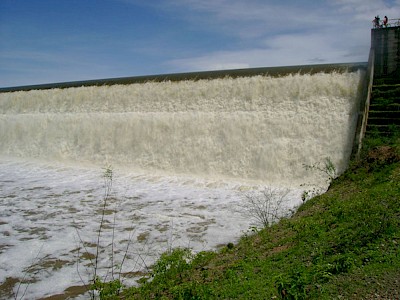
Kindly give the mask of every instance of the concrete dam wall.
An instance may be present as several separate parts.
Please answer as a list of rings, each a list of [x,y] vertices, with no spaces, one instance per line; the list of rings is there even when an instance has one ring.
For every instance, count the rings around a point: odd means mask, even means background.
[[[119,166],[153,174],[170,174],[255,181],[287,186],[297,185],[307,182],[318,182],[319,174],[312,174],[303,167],[319,162],[329,157],[340,172],[346,168],[352,149],[366,64],[273,68],[183,74],[58,84],[2,89],[0,95],[0,156],[11,157]]]
[[[400,28],[398,25],[397,27],[379,28],[371,30],[371,47],[374,51],[374,78],[387,77],[400,77]]]

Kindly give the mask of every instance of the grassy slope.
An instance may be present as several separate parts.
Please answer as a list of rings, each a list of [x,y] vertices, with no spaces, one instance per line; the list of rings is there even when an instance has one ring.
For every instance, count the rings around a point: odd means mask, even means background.
[[[162,257],[155,267],[152,279],[143,283],[141,287],[125,290],[123,298],[142,299],[398,299],[400,295],[400,180],[399,146],[393,147],[381,147],[365,154],[363,159],[353,164],[346,173],[335,181],[327,193],[311,200],[301,206],[295,215],[255,234],[244,236],[237,245],[229,245],[217,253],[203,252],[193,258],[189,252],[179,249]],[[187,264],[188,258],[194,259]]]

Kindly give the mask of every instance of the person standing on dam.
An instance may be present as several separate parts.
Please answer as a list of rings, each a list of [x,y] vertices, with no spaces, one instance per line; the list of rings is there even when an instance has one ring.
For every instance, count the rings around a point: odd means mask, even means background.
[[[377,17],[376,15],[373,21],[374,24],[374,28],[379,28],[380,26],[380,19],[378,14]]]
[[[388,19],[386,15],[383,20],[383,24],[386,28],[387,27],[388,21]]]

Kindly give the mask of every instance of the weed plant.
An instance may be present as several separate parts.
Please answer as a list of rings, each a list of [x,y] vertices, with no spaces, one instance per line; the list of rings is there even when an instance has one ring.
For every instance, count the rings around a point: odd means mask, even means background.
[[[280,219],[288,216],[287,209],[285,205],[284,205],[287,200],[289,190],[275,190],[271,188],[265,188],[260,191],[250,192],[245,195],[243,203],[244,203],[240,210],[248,217],[253,221],[255,230],[260,227],[263,228],[269,227]]]
[[[326,157],[323,163],[319,162],[315,163],[312,165],[308,165],[304,164],[303,166],[306,170],[317,173],[322,177],[328,187],[330,186],[332,182],[337,176],[337,171],[335,166],[330,157]],[[324,191],[324,189],[314,184],[302,184],[303,187],[307,187],[307,189],[303,191],[302,196],[302,201],[304,202],[309,200],[318,195],[322,194]]]
[[[103,235],[105,233],[107,220],[106,219],[106,214],[110,209],[111,196],[113,184],[113,170],[111,166],[109,166],[104,169],[103,175],[104,185],[104,193],[101,205],[100,213],[101,217],[97,233],[95,247],[95,253],[92,255],[90,251],[84,246],[85,244],[77,230],[77,232],[80,242],[84,249],[86,256],[90,258],[89,269],[87,270],[89,274],[89,284],[83,279],[79,271],[79,260],[78,258],[77,265],[78,274],[89,293],[91,299],[117,299],[123,286],[121,277],[122,273],[122,268],[127,257],[131,241],[129,240],[122,258],[117,262],[115,256],[117,252],[115,248],[115,236],[116,216],[117,212],[115,208],[111,210],[113,216],[113,220],[112,224],[108,226],[112,232],[108,247],[104,246]],[[109,257],[109,266],[107,267],[106,274],[102,277],[99,275],[101,255]]]

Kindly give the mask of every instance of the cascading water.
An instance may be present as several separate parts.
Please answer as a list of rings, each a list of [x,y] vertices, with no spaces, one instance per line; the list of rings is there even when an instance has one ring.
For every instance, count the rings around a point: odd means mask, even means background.
[[[324,186],[326,179],[304,167],[330,158],[339,173],[346,168],[351,153],[357,117],[360,84],[363,71],[337,73],[295,74],[279,77],[258,76],[207,80],[170,82],[150,82],[139,84],[9,92],[0,95],[0,286],[15,294],[17,289],[30,299],[62,292],[68,286],[82,285],[76,274],[78,243],[92,241],[86,247],[92,251],[98,220],[96,213],[102,202],[101,168],[110,164],[115,172],[113,195],[118,213],[116,245],[132,238],[136,253],[152,245],[145,253],[154,259],[166,246],[189,246],[199,250],[212,248],[235,239],[250,226],[250,221],[240,214],[241,190],[262,186],[285,187],[293,189],[288,209],[300,203],[301,184]],[[125,263],[127,269],[137,267],[137,261]],[[124,255],[123,246],[116,254]]]
[[[351,150],[356,118],[357,96],[360,72],[307,75],[296,74],[278,78],[259,76],[243,78],[172,82],[153,82],[123,86],[89,87],[8,93],[0,94],[0,153],[4,155],[84,162],[119,164],[152,172],[161,171],[176,174],[258,180],[272,184],[301,184],[308,175],[303,166],[330,157],[340,171],[345,168]]]

